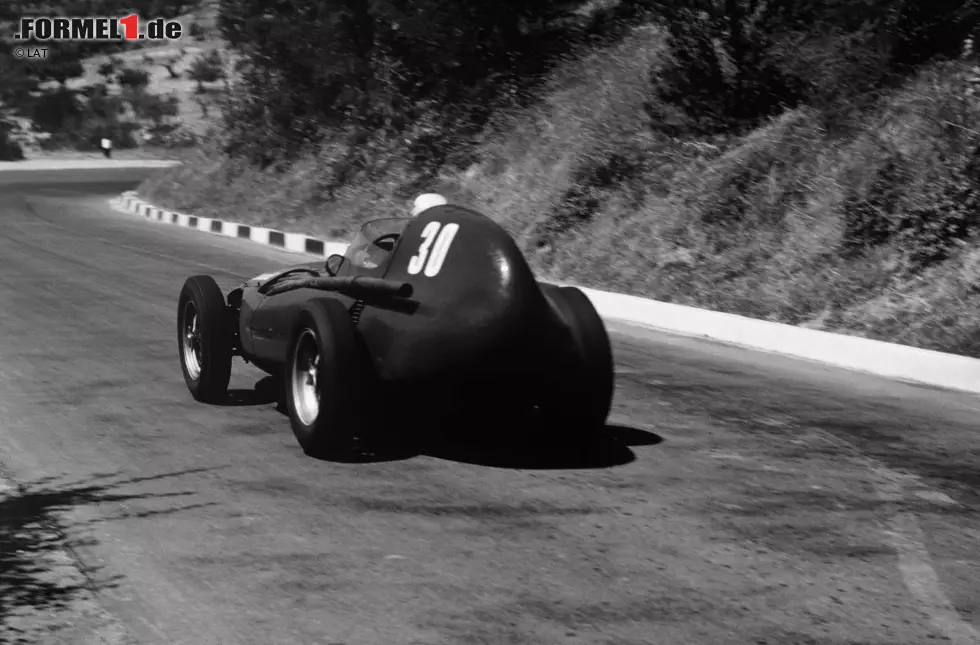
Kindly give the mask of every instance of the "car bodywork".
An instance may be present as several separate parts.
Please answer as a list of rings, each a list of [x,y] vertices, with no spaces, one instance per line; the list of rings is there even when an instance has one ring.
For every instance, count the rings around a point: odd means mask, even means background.
[[[280,379],[282,399],[299,443],[310,456],[334,453],[366,439],[406,437],[441,420],[462,421],[516,419],[512,413],[535,420],[535,433],[559,428],[563,438],[596,438],[609,413],[615,385],[612,352],[606,327],[582,290],[538,281],[510,234],[488,217],[463,207],[443,205],[430,208],[414,217],[376,220],[365,224],[344,254],[254,277],[225,295],[212,276],[191,276],[185,282],[178,300],[177,341],[185,383],[197,401],[219,404],[226,396],[235,354]]]
[[[478,383],[484,387],[520,391],[526,383],[562,371],[574,343],[546,295],[555,286],[538,282],[512,238],[496,223],[479,213],[456,206],[440,206],[415,217],[372,221],[364,226],[341,259],[335,256],[328,263],[309,263],[253,278],[229,294],[228,303],[238,313],[234,318],[237,354],[270,374],[279,374],[287,360],[293,322],[300,309],[312,298],[329,297],[339,299],[350,312],[381,382],[402,383],[405,387],[438,386],[455,390]]]

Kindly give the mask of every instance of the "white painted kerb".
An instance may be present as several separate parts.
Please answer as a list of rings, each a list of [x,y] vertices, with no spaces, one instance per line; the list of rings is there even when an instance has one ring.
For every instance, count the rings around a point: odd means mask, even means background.
[[[603,317],[639,324],[686,335],[703,337],[728,343],[811,360],[897,379],[980,393],[980,360],[972,358],[897,344],[748,318],[741,316],[591,289],[583,289]]]

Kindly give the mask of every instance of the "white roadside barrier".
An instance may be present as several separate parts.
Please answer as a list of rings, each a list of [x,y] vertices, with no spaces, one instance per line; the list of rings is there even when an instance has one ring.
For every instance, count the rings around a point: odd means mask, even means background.
[[[893,379],[951,389],[980,393],[980,359],[766,321],[588,288],[582,288],[604,318],[687,336],[693,336],[873,374]],[[117,208],[155,220],[277,247],[289,251],[325,257],[335,253],[342,254],[348,245],[338,242],[325,241],[310,236],[171,212],[149,205],[130,191],[113,201]]]
[[[178,161],[158,160],[131,160],[77,159],[32,159],[15,162],[0,161],[0,186],[39,185],[128,181],[139,182],[153,172],[178,165]]]
[[[940,387],[980,393],[980,360],[958,355],[762,320],[637,297],[585,288],[587,294],[603,317],[652,327],[689,336],[701,337],[749,348],[801,358],[899,380],[914,382]]]

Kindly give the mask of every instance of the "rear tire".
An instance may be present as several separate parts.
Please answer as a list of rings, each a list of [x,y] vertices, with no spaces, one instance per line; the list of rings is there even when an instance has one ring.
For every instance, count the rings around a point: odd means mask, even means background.
[[[294,434],[305,453],[316,458],[351,451],[356,438],[362,429],[367,410],[363,400],[366,394],[365,379],[368,365],[355,327],[346,308],[337,300],[326,298],[312,301],[303,307],[293,328],[285,373],[286,406]]]
[[[179,296],[177,341],[181,367],[185,382],[195,400],[208,403],[221,402],[226,397],[230,378],[233,354],[232,339],[228,332],[228,312],[222,292],[211,276],[194,276],[185,281]]]
[[[589,298],[579,289],[574,287],[559,287],[548,294],[558,314],[570,327],[578,358],[553,384],[539,408],[543,414],[544,420],[551,430],[562,435],[584,440],[597,438],[604,428],[611,409],[615,386],[615,375],[612,348],[605,325]]]

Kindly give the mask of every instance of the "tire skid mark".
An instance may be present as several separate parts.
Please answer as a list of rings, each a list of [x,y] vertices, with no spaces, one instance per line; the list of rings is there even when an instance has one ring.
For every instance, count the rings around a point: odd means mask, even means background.
[[[942,584],[935,569],[932,565],[930,555],[925,547],[925,536],[913,513],[902,512],[894,515],[890,520],[891,528],[887,532],[890,544],[897,550],[899,559],[899,569],[908,589],[919,602],[935,628],[943,633],[956,645],[975,645],[980,642],[980,632],[960,616],[942,588]]]
[[[955,645],[980,645],[980,632],[961,616],[944,590],[943,586],[926,545],[926,537],[914,513],[901,510],[899,506],[907,497],[907,486],[918,481],[918,477],[888,468],[876,460],[860,452],[858,448],[844,440],[825,432],[819,432],[822,438],[846,451],[854,461],[863,464],[872,475],[871,481],[877,497],[887,505],[887,527],[884,531],[888,545],[897,553],[899,571],[906,588],[919,603],[921,609],[933,627],[944,635]]]

